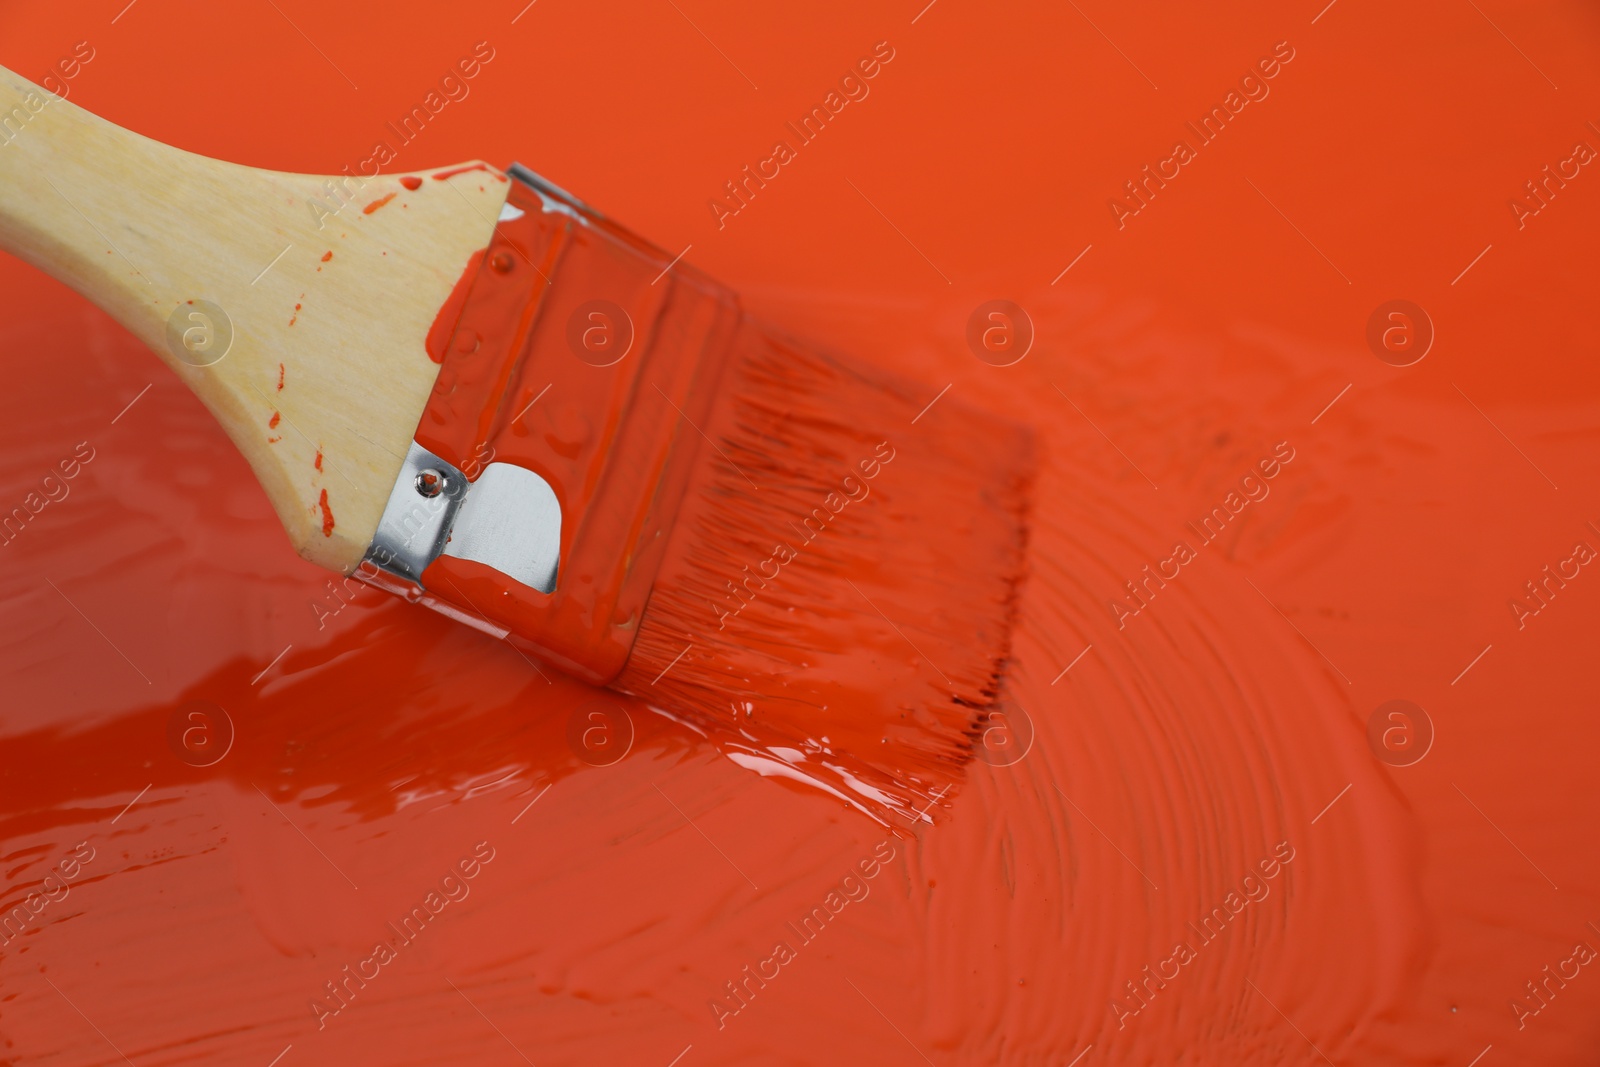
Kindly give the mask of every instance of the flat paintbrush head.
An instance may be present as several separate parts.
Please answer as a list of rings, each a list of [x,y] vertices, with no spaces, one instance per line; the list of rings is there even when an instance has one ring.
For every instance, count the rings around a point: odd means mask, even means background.
[[[619,687],[720,739],[735,760],[764,774],[807,778],[881,818],[893,812],[913,818],[953,785],[1004,683],[1013,613],[1023,572],[1032,448],[1028,431],[945,397],[918,419],[933,393],[774,337],[747,321],[740,329],[702,452]]]

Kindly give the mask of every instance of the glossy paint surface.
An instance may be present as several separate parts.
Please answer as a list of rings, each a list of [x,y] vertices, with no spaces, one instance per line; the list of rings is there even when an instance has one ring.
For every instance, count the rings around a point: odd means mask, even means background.
[[[734,288],[765,321],[1034,427],[1042,457],[1012,672],[1016,706],[934,825],[881,826],[831,796],[742,768],[697,735],[631,702],[534,669],[506,644],[298,561],[242,462],[196,401],[101,313],[19,263],[1,262],[0,507],[28,512],[0,546],[0,849],[5,913],[28,912],[0,949],[0,1063],[706,1064],[1591,1063],[1600,1044],[1600,877],[1593,650],[1600,614],[1595,304],[1597,15],[1580,4],[1240,5],[1180,12],[1111,6],[817,5],[781,12],[739,5],[353,5],[336,13],[292,0],[242,12],[171,0],[50,7],[0,3],[0,62],[38,80],[51,71],[84,107],[180,146],[251,165],[335,173],[389,143],[398,169],[517,158]],[[1026,355],[968,347],[974,311],[1011,300],[1033,323]],[[390,127],[433,94],[443,103],[408,141]],[[728,197],[743,168],[769,176]]]

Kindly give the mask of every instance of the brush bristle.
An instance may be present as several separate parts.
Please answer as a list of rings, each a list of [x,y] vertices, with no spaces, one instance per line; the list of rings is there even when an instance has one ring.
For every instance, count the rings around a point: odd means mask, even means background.
[[[859,370],[744,324],[705,432],[706,440],[641,623],[633,653],[616,686],[716,737],[736,760],[764,773],[808,779],[882,819],[893,813],[916,820],[954,785],[1001,690],[1024,555],[1032,446],[1026,430],[943,397],[925,412],[934,391]]]

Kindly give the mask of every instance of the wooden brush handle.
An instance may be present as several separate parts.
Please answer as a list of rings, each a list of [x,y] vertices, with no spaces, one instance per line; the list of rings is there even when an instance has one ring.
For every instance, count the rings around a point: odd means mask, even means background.
[[[428,175],[316,176],[269,172],[200,157],[123,130],[0,67],[0,246],[66,283],[113,316],[158,355],[206,405],[251,465],[301,556],[336,571],[353,571],[370,542],[439,369],[424,347],[429,327],[473,256],[489,244],[508,187],[498,172],[479,166],[436,179]]]

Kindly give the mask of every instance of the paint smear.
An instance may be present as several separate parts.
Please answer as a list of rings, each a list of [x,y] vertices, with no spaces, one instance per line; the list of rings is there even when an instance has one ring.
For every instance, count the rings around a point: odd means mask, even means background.
[[[479,163],[446,170],[433,174],[433,180],[444,181],[462,174],[477,172],[484,172],[490,174],[503,183],[508,181],[507,177],[483,163]]]
[[[195,439],[178,461],[103,448],[124,473],[79,486],[4,580],[10,602],[49,624],[9,630],[5,660],[47,665],[16,697],[87,671],[88,691],[4,730],[12,909],[82,840],[98,850],[78,882],[0,953],[16,1046],[92,1063],[107,1052],[40,976],[97,1006],[96,1022],[136,1056],[179,1032],[189,1053],[210,1058],[245,1047],[351,1056],[507,1054],[451,981],[532,1057],[636,1058],[655,1046],[729,1064],[788,1054],[812,1063],[833,1047],[906,1057],[863,993],[939,1063],[1065,1062],[1091,1044],[1111,1062],[1141,1062],[1181,1047],[1226,1048],[1234,1061],[1307,1055],[1253,983],[1336,1061],[1418,1062],[1456,1052],[1462,1037],[1433,1018],[1453,1006],[1514,1039],[1510,997],[1593,935],[1558,906],[1535,924],[1547,939],[1501,966],[1465,967],[1439,927],[1466,921],[1479,899],[1560,897],[1465,803],[1442,808],[1451,834],[1427,833],[1401,778],[1366,749],[1364,711],[1342,679],[1249,583],[1265,592],[1348,673],[1372,670],[1344,627],[1306,605],[1339,605],[1346,569],[1306,567],[1357,534],[1404,480],[1374,478],[1367,458],[1380,441],[1401,441],[1417,456],[1407,470],[1460,501],[1477,493],[1453,454],[1393,428],[1422,421],[1446,441],[1477,441],[1473,411],[1370,389],[1343,414],[1307,425],[1329,395],[1315,346],[1284,337],[1197,337],[1167,315],[1112,301],[1095,311],[1042,309],[1041,326],[1071,338],[1083,378],[1116,383],[1113,397],[1074,396],[1102,426],[1133,410],[1139,460],[1173,502],[1147,511],[1155,492],[1051,389],[1013,400],[1048,448],[1014,659],[1014,716],[983,745],[1015,765],[976,761],[940,823],[881,826],[771,764],[731,760],[641,702],[536,671],[504,643],[370,589],[341,598],[289,552],[236,455],[215,445],[209,416],[182,393],[145,399],[169,439]],[[1284,438],[1296,451],[1258,500],[1119,631],[1108,603],[1197,516]],[[481,840],[498,856],[388,965],[341,1003],[325,987],[373,956],[373,947]],[[831,304],[840,329],[908,368],[965,309],[935,310],[924,333],[887,303],[863,321],[856,298]],[[221,763],[192,768],[169,748],[168,723],[192,699],[226,709],[237,735]],[[1516,792],[1452,740],[1412,770],[1449,776],[1503,825],[1517,819]],[[1509,829],[1561,884],[1581,884],[1591,863],[1524,818]],[[1562,1048],[1588,1025],[1576,979],[1527,1031],[1539,1048]],[[1548,656],[1577,655],[1598,610],[1573,585],[1568,623],[1550,619]],[[48,430],[19,406],[6,434],[21,454],[43,453]],[[151,688],[35,574],[47,573],[158,686]],[[189,1005],[174,1007],[135,961],[170,958]],[[592,767],[616,735],[616,708],[632,718],[632,746],[617,764]],[[216,496],[255,502],[203,508],[174,528],[171,508]],[[179,604],[170,637],[139,629],[165,603]],[[953,388],[981,396],[989,370],[974,360]],[[1149,352],[1144,376],[1113,377],[1130,349]],[[1438,885],[1440,862],[1476,872],[1454,892]],[[146,560],[129,535],[161,531],[166,547]],[[868,879],[858,865],[885,842],[894,855]],[[624,1005],[633,1021],[622,1031],[595,1004]],[[1248,1022],[1218,1033],[1212,1020],[1231,1010]],[[937,404],[916,431],[939,435]],[[214,980],[224,960],[244,985]],[[49,372],[22,386],[49,396]],[[1495,663],[1474,667],[1497,690]],[[268,680],[253,680],[289,644]],[[131,369],[138,346],[117,339]],[[1480,944],[1509,937],[1484,925]]]

